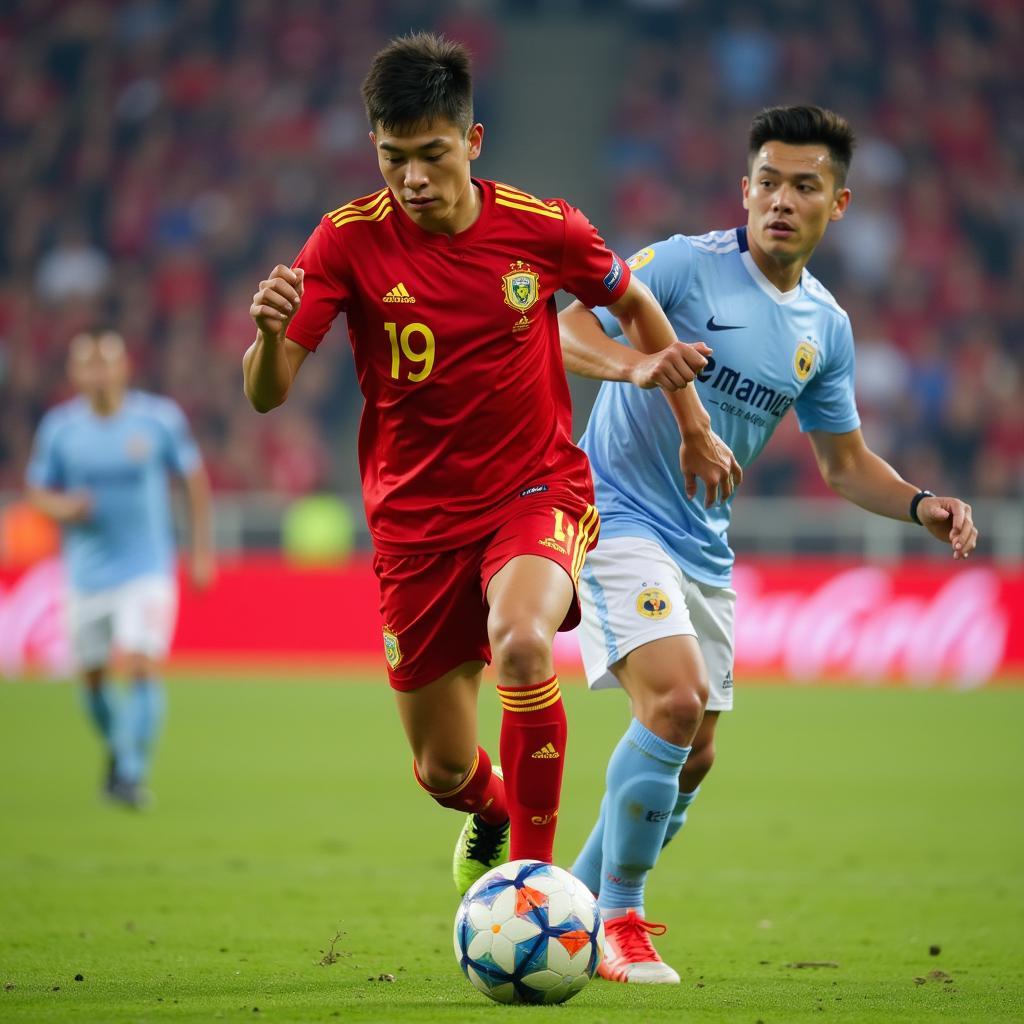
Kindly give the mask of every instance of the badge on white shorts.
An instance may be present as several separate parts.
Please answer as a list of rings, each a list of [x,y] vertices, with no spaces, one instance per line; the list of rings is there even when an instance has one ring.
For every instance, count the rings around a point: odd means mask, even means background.
[[[671,612],[671,603],[666,593],[656,586],[644,588],[637,597],[636,604],[636,609],[639,614],[647,618],[655,620],[665,619]]]

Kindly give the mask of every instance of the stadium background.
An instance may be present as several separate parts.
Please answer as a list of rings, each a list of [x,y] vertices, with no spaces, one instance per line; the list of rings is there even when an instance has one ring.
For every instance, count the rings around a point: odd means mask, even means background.
[[[52,547],[53,537],[16,504],[33,430],[45,409],[69,393],[61,368],[68,338],[81,327],[110,323],[128,338],[138,386],[170,394],[186,409],[202,448],[217,496],[217,542],[224,557],[279,551],[290,504],[312,493],[336,493],[353,512],[356,550],[368,548],[358,491],[355,436],[360,406],[344,324],[339,322],[284,407],[267,418],[254,415],[240,396],[239,360],[253,333],[247,310],[255,285],[275,263],[290,260],[324,210],[377,187],[378,173],[358,97],[367,58],[392,34],[424,26],[464,39],[475,53],[478,115],[488,130],[477,172],[578,203],[623,254],[673,232],[697,233],[742,222],[738,189],[750,116],[764,104],[814,100],[843,112],[858,130],[851,213],[830,231],[810,267],[851,314],[857,339],[858,398],[868,442],[916,483],[973,501],[986,555],[998,571],[940,597],[937,576],[911,617],[958,603],[995,626],[965,641],[979,663],[967,669],[947,657],[942,670],[977,680],[1024,659],[1004,648],[1021,620],[1019,567],[1024,554],[1024,374],[1024,205],[1020,6],[1008,0],[865,1],[839,10],[797,0],[752,3],[675,0],[430,3],[270,3],[142,1],[28,4],[0,15],[0,216],[0,556],[2,563],[0,673],[40,659],[55,669],[66,663],[56,626],[37,622],[51,571],[26,583],[24,569]],[[731,536],[752,574],[760,571],[750,555],[867,557],[888,576],[861,590],[853,604],[890,603],[920,588],[916,563],[896,571],[903,558],[947,558],[922,532],[867,515],[828,495],[791,416],[746,479]],[[179,651],[188,651],[193,617],[224,630],[187,596]],[[577,425],[584,423],[595,388],[573,379]],[[800,601],[822,604],[820,589],[802,588]],[[363,636],[350,652],[367,656],[373,642]],[[306,643],[305,634],[284,643],[290,653]],[[763,668],[785,668],[778,657],[754,663]],[[785,568],[780,579],[808,579]]]

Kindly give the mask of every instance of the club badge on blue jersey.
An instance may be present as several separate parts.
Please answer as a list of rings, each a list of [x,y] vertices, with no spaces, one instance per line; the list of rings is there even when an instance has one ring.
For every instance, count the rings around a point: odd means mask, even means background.
[[[137,432],[132,434],[126,439],[125,446],[125,453],[133,462],[143,462],[149,457],[153,446],[151,440],[143,433]]]
[[[625,262],[632,272],[645,266],[653,260],[656,254],[654,249],[650,247],[645,247],[634,254]]]
[[[525,311],[530,309],[537,301],[539,294],[539,275],[531,270],[529,265],[518,259],[515,263],[510,264],[510,272],[502,276],[506,304],[517,311]]]
[[[800,341],[795,351],[793,365],[797,378],[801,381],[805,381],[809,376],[814,368],[817,356],[817,348],[810,339]]]

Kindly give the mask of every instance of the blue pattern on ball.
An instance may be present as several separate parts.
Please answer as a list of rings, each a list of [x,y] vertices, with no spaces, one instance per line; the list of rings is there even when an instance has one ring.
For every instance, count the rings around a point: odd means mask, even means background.
[[[589,979],[596,970],[599,954],[600,914],[595,910],[592,926],[588,927],[574,913],[556,925],[550,922],[548,904],[534,905],[516,915],[519,919],[528,921],[539,930],[537,934],[514,944],[512,950],[513,968],[510,972],[497,963],[489,952],[474,958],[468,954],[469,948],[480,932],[471,922],[469,910],[474,904],[491,909],[501,895],[511,889],[521,890],[540,878],[558,878],[550,865],[539,862],[525,862],[511,879],[500,874],[484,878],[464,898],[457,917],[456,938],[460,967],[471,981],[470,970],[474,971],[485,987],[491,990],[509,984],[513,986],[516,1002],[543,1003],[548,990],[525,984],[525,978],[547,970],[550,943],[570,933],[584,933],[589,939],[589,956],[585,974]]]

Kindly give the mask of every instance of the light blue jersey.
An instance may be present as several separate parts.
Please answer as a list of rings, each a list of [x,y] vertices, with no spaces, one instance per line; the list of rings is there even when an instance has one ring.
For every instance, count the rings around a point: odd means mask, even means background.
[[[85,398],[77,398],[51,409],[40,423],[27,473],[29,486],[56,490],[89,492],[93,503],[90,519],[62,527],[64,554],[72,587],[82,593],[107,589],[144,574],[173,572],[175,554],[174,533],[168,481],[169,470],[187,476],[200,465],[200,457],[182,410],[170,399],[130,390],[115,414],[106,417],[94,413]]]
[[[649,286],[681,340],[704,340],[715,351],[698,381],[699,396],[710,415],[713,430],[728,444],[744,468],[758,456],[788,408],[794,405],[801,431],[849,432],[860,425],[854,398],[854,350],[849,318],[821,284],[805,269],[797,287],[783,294],[759,271],[748,250],[745,227],[693,237],[677,235],[642,250],[628,261],[634,273]],[[645,536],[660,544],[692,579],[713,586],[728,586],[734,557],[726,539],[732,502],[704,509],[702,484],[695,500],[686,499],[679,459],[680,432],[664,395],[658,389],[646,391],[626,383],[603,383],[581,442],[591,461],[603,537]],[[611,337],[622,337],[618,321],[605,309],[593,310]]]

